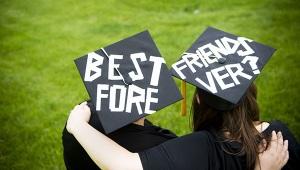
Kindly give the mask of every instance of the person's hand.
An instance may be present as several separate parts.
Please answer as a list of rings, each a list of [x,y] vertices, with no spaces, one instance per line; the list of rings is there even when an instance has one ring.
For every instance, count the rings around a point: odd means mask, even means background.
[[[76,105],[71,111],[68,119],[67,122],[66,128],[69,133],[73,134],[73,133],[76,129],[78,127],[83,123],[87,123],[90,119],[91,113],[90,109],[87,105],[87,102],[84,102],[79,105]]]
[[[278,132],[276,135],[275,131],[272,131],[272,136],[271,141],[267,149],[263,152],[259,154],[259,162],[257,163],[256,164],[255,170],[280,170],[287,162],[289,158],[288,146],[288,142],[287,140],[283,141],[283,137],[281,132]],[[265,143],[262,145],[266,145],[266,141],[262,142]],[[265,147],[266,146],[262,147],[265,148]]]

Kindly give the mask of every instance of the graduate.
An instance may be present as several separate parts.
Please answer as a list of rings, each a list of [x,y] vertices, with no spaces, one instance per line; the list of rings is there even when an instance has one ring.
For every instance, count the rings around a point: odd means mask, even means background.
[[[91,114],[90,110],[86,103],[79,104],[72,110],[67,122],[66,128],[78,141],[97,165],[104,169],[192,169],[280,169],[286,164],[294,167],[296,165],[288,162],[290,152],[295,153],[291,159],[297,162],[298,144],[289,131],[283,124],[261,123],[258,119],[258,107],[256,103],[256,96],[255,87],[251,84],[274,50],[253,41],[254,45],[247,46],[250,39],[238,38],[232,35],[215,29],[209,28],[191,47],[198,46],[196,51],[189,50],[183,56],[185,60],[181,59],[172,66],[172,71],[175,76],[197,86],[193,102],[193,122],[194,132],[190,134],[170,140],[149,149],[139,152],[130,152],[88,124]],[[201,47],[211,42],[209,46]],[[212,55],[208,55],[210,49]],[[252,50],[259,53],[251,53]],[[219,56],[213,53],[219,52]],[[217,43],[212,44],[211,40]],[[261,54],[262,51],[268,52]]]
[[[298,169],[300,158],[300,146],[293,135],[285,124],[280,121],[265,122],[260,120],[260,116],[259,107],[257,103],[257,89],[253,82],[275,51],[273,48],[244,37],[237,36],[211,27],[208,27],[204,32],[181,57],[178,61],[173,64],[171,70],[173,75],[182,80],[183,89],[185,89],[185,82],[192,84],[196,87],[192,103],[192,110],[193,128],[194,132],[206,132],[208,136],[209,150],[209,154],[215,161],[209,163],[205,168],[218,169],[222,167],[226,169],[252,169],[255,167],[259,152],[259,143],[265,140],[270,144],[271,135],[272,131],[282,132],[284,140],[289,141],[289,160],[283,169]],[[212,148],[211,143],[216,143]],[[216,158],[223,158],[220,160]]]
[[[162,143],[177,136],[170,131],[154,125],[144,117],[181,99],[181,94],[174,81],[170,72],[167,68],[164,60],[158,50],[148,31],[144,31],[134,35],[95,51],[76,59],[75,62],[86,88],[91,98],[87,103],[92,113],[88,124],[98,131],[106,134],[111,139],[123,147],[132,152],[139,152]],[[73,135],[69,133],[65,127],[62,134],[63,152],[66,169],[75,170],[81,170],[85,169],[92,170],[96,170],[100,169],[92,160],[88,155],[84,149],[78,142]],[[160,76],[164,78],[159,80]]]
[[[151,122],[144,118],[138,120],[115,131],[107,135],[111,139],[116,142],[123,147],[132,152],[139,152],[149,148],[153,147],[166,141],[177,137],[174,133],[168,130],[152,124]],[[64,127],[62,135],[63,153],[65,166],[67,170],[99,170],[100,168],[96,165],[73,135],[69,133],[65,127]],[[88,123],[94,128],[98,131],[104,133],[104,131],[98,118],[93,105],[91,101],[87,101],[87,105],[90,109],[92,113],[90,119]]]

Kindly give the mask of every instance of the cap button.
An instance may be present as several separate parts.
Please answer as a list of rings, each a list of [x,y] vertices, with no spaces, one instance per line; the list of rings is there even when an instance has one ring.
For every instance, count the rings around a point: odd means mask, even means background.
[[[226,58],[222,57],[223,58],[218,58],[218,63],[223,64],[226,62]]]

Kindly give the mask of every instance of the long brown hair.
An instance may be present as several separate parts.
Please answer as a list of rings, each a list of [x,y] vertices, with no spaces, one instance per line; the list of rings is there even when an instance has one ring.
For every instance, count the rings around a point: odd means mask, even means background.
[[[220,111],[210,106],[205,103],[204,91],[198,88],[195,91],[192,104],[192,110],[191,108],[192,115],[193,129],[194,131],[207,130],[213,130],[226,139],[226,141],[236,141],[240,143],[242,147],[241,148],[240,153],[244,153],[246,156],[246,165],[247,169],[254,169],[255,167],[256,160],[258,160],[259,148],[258,143],[261,142],[264,137],[259,133],[254,124],[253,121],[259,121],[259,108],[256,100],[257,96],[257,90],[255,85],[251,84],[246,93],[237,106],[232,109],[228,111]]]

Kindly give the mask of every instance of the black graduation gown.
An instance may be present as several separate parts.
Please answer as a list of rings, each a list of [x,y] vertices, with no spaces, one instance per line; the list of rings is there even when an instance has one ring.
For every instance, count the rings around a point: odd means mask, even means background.
[[[166,141],[173,138],[177,137],[175,134],[169,131],[153,125],[147,120],[145,120],[145,126],[142,126],[134,124],[130,124],[116,131],[109,134],[107,136],[125,148],[132,152],[137,152],[153,147]],[[97,166],[91,159],[82,147],[72,135],[64,128],[62,136],[63,149],[64,159],[66,169],[71,170],[100,170]],[[104,131],[98,118],[97,115],[92,113],[91,118],[89,124],[95,128],[99,131],[103,133]],[[89,102],[88,104],[92,111],[93,107]]]
[[[225,169],[229,170],[242,169],[246,169],[245,165],[246,165],[245,155],[241,154],[231,154],[239,152],[240,144],[236,142],[225,142],[211,132],[207,131],[200,131],[171,140],[152,148],[141,152],[139,154],[144,170],[214,170]],[[299,159],[300,151],[299,145],[290,131],[284,124],[278,121],[270,122],[270,126],[263,132],[266,135],[271,135],[272,130],[278,131],[282,131],[284,139],[289,139],[289,151],[290,157],[288,162],[283,169],[295,169],[299,166],[300,158]]]

